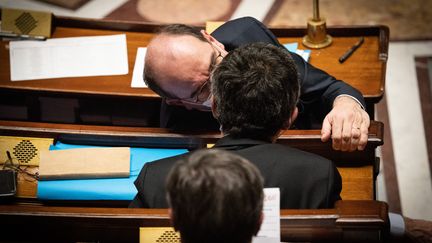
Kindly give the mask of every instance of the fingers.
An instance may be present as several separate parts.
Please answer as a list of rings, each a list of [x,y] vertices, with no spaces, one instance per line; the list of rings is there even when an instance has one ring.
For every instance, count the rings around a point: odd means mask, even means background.
[[[327,115],[324,119],[321,131],[321,141],[324,142],[328,141],[330,139],[331,135],[331,122],[329,120],[329,116]]]
[[[364,150],[368,139],[368,130],[370,123],[369,115],[353,100],[349,98],[345,99],[343,97],[337,99],[338,102],[335,101],[333,108],[325,118],[323,122],[321,133],[321,140],[324,142],[328,141],[331,136],[332,142],[332,147],[336,150],[347,151]]]
[[[341,150],[342,142],[343,121],[342,119],[338,119],[338,117],[337,116],[333,116],[332,121],[332,136],[331,134],[332,141],[332,145],[333,149],[337,150]]]
[[[363,150],[367,144],[368,134],[368,130],[370,123],[369,117],[365,111],[361,109],[354,109],[349,112],[341,113],[337,114],[333,111],[328,114],[324,120],[322,129],[321,134],[322,134],[321,139],[324,142],[328,140],[329,132],[332,139],[332,146],[334,150],[348,151]]]
[[[369,117],[365,111],[361,109],[355,109],[351,116],[344,117],[344,123],[342,135],[342,143],[340,149],[342,151],[349,151],[351,152],[361,148],[361,151],[366,146],[369,123]]]
[[[334,150],[348,151],[352,151],[353,149],[357,149],[358,140],[360,137],[360,132],[352,130],[359,130],[353,128],[353,124],[361,124],[360,118],[357,118],[356,113],[350,112],[341,113],[337,114],[332,112],[328,114],[332,116],[331,120],[333,121],[331,130],[333,135],[331,135],[333,144],[332,145]]]
[[[362,123],[360,129],[360,136],[359,141],[357,147],[358,150],[364,150],[364,149],[366,146],[368,138],[368,132],[370,124],[370,120],[369,116],[366,112],[362,110]]]
[[[360,112],[358,110],[355,114],[355,118],[353,124],[352,122],[351,131],[350,144],[348,149],[346,150],[350,151],[354,151],[358,148],[361,136],[361,127],[363,122],[363,118],[361,112],[364,110],[360,110]],[[367,139],[366,137],[366,141],[367,143]]]
[[[343,126],[341,143],[340,150],[344,151],[348,151],[349,150],[351,145],[352,131],[352,122],[349,121],[352,120],[348,118],[343,121]]]

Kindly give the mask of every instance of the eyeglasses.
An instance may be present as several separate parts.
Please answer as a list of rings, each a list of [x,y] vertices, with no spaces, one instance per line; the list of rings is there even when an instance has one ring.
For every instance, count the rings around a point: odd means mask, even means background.
[[[187,102],[190,101],[194,103],[200,103],[207,100],[209,98],[210,92],[210,88],[208,87],[210,83],[210,80],[208,79],[193,93],[191,98],[181,99],[182,100]]]
[[[34,182],[38,180],[39,178],[39,174],[36,167],[32,168],[26,165],[20,165],[16,158],[12,158],[12,157],[9,151],[6,151],[8,159],[4,162],[3,169],[8,169],[16,171],[18,174],[18,180],[21,178],[27,181]]]
[[[169,99],[172,100],[181,100],[182,103],[194,106],[203,104],[204,103],[209,100],[211,96],[209,84],[210,84],[210,79],[207,79],[206,81],[202,83],[200,87],[194,92],[192,94],[190,98]],[[210,74],[211,74],[214,69],[219,62],[219,58],[224,58],[221,51],[220,51],[216,45],[210,42],[207,42],[210,44],[214,51],[213,57],[211,61],[210,65],[208,69]]]

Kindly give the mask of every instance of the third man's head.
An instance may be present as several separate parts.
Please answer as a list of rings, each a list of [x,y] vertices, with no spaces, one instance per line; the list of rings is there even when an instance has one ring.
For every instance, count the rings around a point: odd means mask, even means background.
[[[171,210],[171,217],[174,228],[180,232],[183,243],[205,242],[210,243],[230,242],[241,243],[251,242],[252,235],[256,235],[262,222],[263,195],[263,180],[259,171],[252,163],[236,154],[226,151],[214,149],[205,149],[193,153],[186,158],[176,162],[168,175],[166,185],[167,197]]]

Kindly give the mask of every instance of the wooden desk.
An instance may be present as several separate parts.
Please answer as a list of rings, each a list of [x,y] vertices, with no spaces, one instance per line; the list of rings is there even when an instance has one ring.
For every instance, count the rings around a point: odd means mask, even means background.
[[[120,146],[173,147],[188,144],[193,148],[202,147],[209,143],[214,143],[220,137],[220,133],[190,133],[186,134],[174,133],[166,129],[158,128],[103,126],[96,126],[69,124],[59,124],[24,122],[0,121],[0,135],[26,137],[40,137],[51,138],[68,143]],[[383,123],[372,121],[369,130],[368,144],[364,151],[349,152],[333,151],[330,142],[321,143],[319,130],[286,130],[279,138],[278,142],[323,156],[335,162],[343,179],[342,199],[347,200],[375,200],[375,178],[379,167],[376,163],[375,152],[376,147],[383,144]],[[36,183],[20,180],[18,189],[20,197],[35,198],[36,194]]]
[[[111,142],[125,145],[136,146],[150,138],[167,139],[181,139],[192,135],[211,143],[218,138],[220,134],[186,134],[172,133],[166,129],[149,128],[158,124],[157,120],[160,98],[148,89],[131,89],[130,85],[137,47],[145,47],[157,26],[148,24],[54,17],[54,28],[53,37],[64,37],[118,34],[125,33],[127,37],[129,68],[129,74],[125,75],[105,77],[66,78],[16,82],[10,82],[8,42],[0,42],[0,105],[24,107],[26,115],[17,119],[34,122],[0,121],[0,135],[21,136],[52,137],[58,139],[75,139],[92,143]],[[286,131],[278,141],[307,151],[314,152],[335,161],[343,177],[343,188],[342,195],[344,199],[363,199],[369,201],[355,202],[340,201],[335,209],[319,210],[281,210],[282,241],[309,241],[320,240],[353,242],[357,241],[378,242],[382,241],[388,224],[387,217],[387,209],[386,204],[374,201],[374,180],[376,164],[375,148],[383,143],[382,136],[383,126],[380,122],[371,124],[368,145],[365,152],[344,153],[332,151],[329,143],[321,143],[319,131],[315,130],[305,131]],[[97,239],[116,242],[137,242],[138,226],[169,226],[166,211],[137,209],[113,208],[85,208],[53,207],[29,205],[0,205],[0,229],[11,233],[4,236],[6,240],[32,240],[38,237],[55,240],[93,241]],[[333,43],[329,48],[312,51],[310,63],[359,89],[364,95],[368,104],[368,110],[373,118],[373,105],[381,99],[384,86],[388,44],[388,28],[383,26],[370,26],[360,27],[346,26],[344,27],[332,27],[327,30],[335,38]],[[144,127],[94,126],[41,123],[41,97],[99,101],[103,104],[108,101],[125,104],[140,102],[150,104],[145,110],[151,117]],[[271,29],[282,43],[294,42],[301,43],[301,38],[306,32],[304,28],[293,27],[289,29]],[[359,36],[365,36],[365,42],[347,62],[339,64],[337,60],[346,50],[356,42]],[[21,181],[19,186],[20,194],[26,197],[34,197],[36,192],[36,184],[26,184]],[[78,119],[75,123],[86,123]]]
[[[0,205],[0,229],[8,234],[2,234],[1,239],[8,241],[35,241],[39,240],[57,242],[139,242],[139,227],[170,227],[167,209],[137,209],[115,208],[89,208],[67,207],[49,207],[20,205]],[[281,240],[285,242],[299,241],[304,242],[316,241],[337,242],[383,242],[388,232],[387,205],[383,202],[371,201],[338,201],[334,209],[312,210],[281,210]]]
[[[159,100],[158,96],[148,88],[136,89],[130,88],[130,84],[136,55],[137,48],[146,46],[153,35],[152,32],[159,26],[130,22],[119,22],[61,17],[55,16],[53,24],[54,28],[53,37],[95,36],[97,35],[126,34],[127,38],[129,71],[127,75],[99,77],[63,78],[17,82],[10,82],[10,70],[8,42],[0,42],[0,92],[2,96],[0,104],[15,105],[21,105],[27,108],[28,116],[20,119],[32,121],[41,121],[42,118],[38,115],[41,111],[39,97],[49,97],[79,99],[99,99],[103,97],[109,99],[115,99],[116,103],[127,101],[148,100]],[[366,98],[369,114],[373,119],[373,105],[382,98],[384,87],[388,45],[389,29],[384,26],[348,26],[340,27],[336,26],[328,28],[328,32],[333,36],[333,43],[329,48],[313,50],[310,59],[311,64],[350,84],[360,90]],[[307,31],[303,28],[294,27],[289,29],[271,29],[279,39],[281,43],[297,42],[304,49],[301,45],[301,38]],[[338,58],[358,40],[359,36],[365,36],[364,44],[343,64],[338,63]],[[158,126],[156,121],[145,123],[145,126]],[[158,112],[153,112],[150,116],[158,116]],[[158,102],[151,105],[156,105],[158,110]]]

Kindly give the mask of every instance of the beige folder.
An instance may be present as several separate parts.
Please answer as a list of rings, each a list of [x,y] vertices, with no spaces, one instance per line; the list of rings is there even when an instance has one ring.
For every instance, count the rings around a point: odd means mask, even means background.
[[[130,171],[130,149],[125,147],[116,147],[112,148],[87,148],[45,151],[41,151],[39,169],[39,175],[41,180],[61,179],[73,179],[102,178],[129,177]]]

